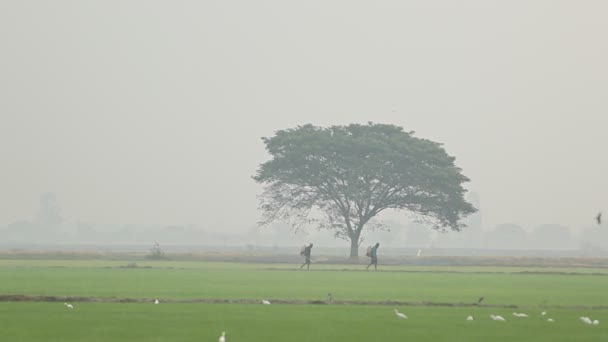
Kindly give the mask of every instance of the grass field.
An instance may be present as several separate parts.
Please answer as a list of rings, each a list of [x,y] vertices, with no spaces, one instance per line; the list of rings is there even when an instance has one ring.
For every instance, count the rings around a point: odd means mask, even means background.
[[[216,341],[221,331],[226,330],[229,341],[544,341],[608,341],[608,273],[606,269],[488,267],[383,267],[381,272],[364,272],[361,265],[314,265],[311,271],[299,271],[294,265],[187,262],[138,262],[137,268],[126,268],[127,261],[0,260],[0,295],[56,296],[59,302],[0,302],[0,341]],[[290,300],[299,303],[326,300],[328,292],[333,293],[334,305],[286,304]],[[90,297],[73,303],[76,309],[70,310],[63,306],[64,297]],[[577,318],[584,315],[600,320],[599,326],[585,325]],[[111,302],[118,297],[149,302],[129,303]],[[410,318],[401,321],[392,312],[396,307]],[[489,314],[501,314],[507,322],[490,321]],[[255,303],[262,299],[274,301],[274,305],[244,304],[240,302]],[[528,319],[511,316],[515,311],[529,313]],[[222,304],[206,303],[205,300],[227,300],[233,303]],[[486,297],[482,306],[474,306],[480,296]],[[386,301],[403,302],[397,305],[377,305]],[[152,298],[161,298],[161,305],[150,304]],[[470,323],[464,319],[472,314],[476,319]],[[548,314],[545,318],[539,314],[544,309]],[[554,323],[547,322],[546,317],[555,319]]]

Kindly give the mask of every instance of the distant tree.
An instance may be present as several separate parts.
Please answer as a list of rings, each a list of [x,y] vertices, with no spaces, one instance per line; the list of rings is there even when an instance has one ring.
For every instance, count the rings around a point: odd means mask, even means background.
[[[531,247],[538,249],[556,249],[561,250],[574,248],[575,245],[571,238],[571,234],[568,227],[556,224],[544,224],[536,227],[531,235]]]
[[[515,224],[506,223],[497,225],[495,229],[487,234],[489,242],[489,248],[504,249],[526,249],[528,245],[527,233],[523,229],[522,227]]]
[[[463,198],[466,191],[461,185],[468,180],[454,164],[455,158],[448,155],[439,143],[415,137],[413,132],[404,132],[400,126],[369,123],[365,125],[353,124],[346,126],[317,127],[309,124],[291,129],[278,131],[274,137],[262,138],[272,159],[262,164],[253,178],[264,186],[260,207],[264,213],[261,225],[278,220],[290,223],[296,231],[308,223],[317,222],[320,229],[331,229],[337,237],[351,242],[350,257],[357,257],[364,228],[382,228],[381,224],[373,219],[384,210],[406,210],[418,220],[426,222],[431,228],[438,230],[460,230],[464,225],[459,221],[467,215],[476,212],[475,208]],[[316,217],[315,213],[320,213],[322,217]]]
[[[608,249],[608,231],[606,228],[597,226],[591,226],[584,229],[579,238],[580,242],[580,248],[583,249],[595,251],[598,250]]]
[[[81,221],[77,221],[76,226],[76,236],[78,240],[83,241],[93,241],[97,240],[99,234],[95,230],[92,226],[91,224]]]
[[[38,225],[32,222],[24,220],[21,220],[16,222],[9,224],[3,232],[4,239],[3,240],[10,243],[17,242],[21,242],[28,241],[26,242],[39,241],[41,235],[46,238],[49,234],[46,232],[41,232]]]
[[[37,215],[37,221],[41,224],[47,226],[56,226],[62,223],[63,221],[59,204],[54,193],[49,192],[42,195],[40,199],[40,209]]]
[[[163,259],[164,257],[164,253],[161,248],[159,243],[157,242],[155,242],[155,243],[151,249],[150,250],[150,254],[145,258],[152,259]]]

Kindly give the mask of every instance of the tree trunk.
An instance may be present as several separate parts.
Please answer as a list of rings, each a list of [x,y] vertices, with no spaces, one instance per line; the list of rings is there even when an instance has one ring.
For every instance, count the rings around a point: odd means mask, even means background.
[[[350,259],[358,259],[358,253],[359,241],[359,237],[351,237],[351,244]]]

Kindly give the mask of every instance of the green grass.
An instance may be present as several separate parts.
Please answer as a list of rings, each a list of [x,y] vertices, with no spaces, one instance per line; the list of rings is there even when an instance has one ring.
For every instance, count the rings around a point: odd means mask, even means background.
[[[3,303],[0,307],[0,336],[9,337],[8,341],[216,341],[221,331],[226,330],[229,341],[451,341],[601,341],[608,337],[608,332],[604,326],[588,326],[581,323],[576,313],[569,310],[555,310],[549,313],[557,322],[548,324],[538,313],[526,319],[515,319],[507,309],[402,307],[398,308],[410,317],[406,320],[400,320],[393,315],[392,307],[372,306],[273,305],[199,304],[134,304],[84,303],[76,304],[75,310],[68,310],[60,303]],[[494,322],[487,317],[491,313],[500,314],[507,318],[507,322]],[[594,311],[591,316],[600,320],[608,318],[608,311]],[[472,322],[465,321],[465,316],[473,314],[477,319]]]
[[[158,298],[181,300],[205,298],[216,299],[299,299],[306,300],[325,299],[328,292],[332,292],[337,300],[383,301],[387,300],[416,302],[471,303],[485,295],[485,304],[531,306],[545,304],[551,306],[585,306],[608,305],[608,296],[605,291],[608,286],[608,276],[552,274],[504,273],[498,268],[481,272],[477,269],[456,268],[454,273],[436,272],[419,272],[425,269],[418,268],[417,272],[386,272],[344,271],[342,266],[334,266],[334,271],[328,269],[307,271],[295,270],[294,266],[215,263],[151,263],[152,268],[119,268],[127,263],[109,262],[85,262],[67,261],[59,268],[60,261],[42,262],[38,265],[33,261],[0,264],[0,294],[12,294],[85,297]]]
[[[311,271],[296,270],[294,265],[187,262],[138,262],[138,268],[125,268],[127,261],[74,260],[64,261],[0,260],[0,294],[135,298],[161,298],[161,304],[76,302],[74,311],[65,308],[62,303],[8,302],[0,303],[0,341],[216,341],[222,329],[227,332],[229,341],[546,341],[608,341],[608,299],[608,278],[604,269],[551,269],[487,267],[382,267],[383,272],[361,271],[363,265],[314,265]],[[394,306],[362,305],[265,305],[178,303],[173,301],[207,298],[212,299],[325,299],[330,291],[336,300],[378,301],[393,300],[412,302],[469,303],[484,295],[486,307],[400,306],[400,310],[409,316],[409,320],[398,320],[393,313]],[[587,326],[578,320],[583,314],[603,322],[598,326]],[[539,314],[545,307],[557,322],[549,323]],[[491,313],[503,315],[508,322],[496,322],[489,319]],[[514,311],[527,312],[531,317],[522,319],[511,316]],[[475,315],[475,322],[465,322],[466,315]],[[519,305],[517,309],[490,306]],[[577,273],[559,275],[553,272]]]

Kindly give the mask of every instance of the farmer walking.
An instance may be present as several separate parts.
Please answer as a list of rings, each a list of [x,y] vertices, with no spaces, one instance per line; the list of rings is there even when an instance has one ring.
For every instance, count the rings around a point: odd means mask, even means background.
[[[379,243],[376,243],[373,247],[372,246],[369,255],[371,257],[371,261],[369,265],[368,265],[366,269],[368,270],[371,265],[374,265],[374,270],[377,271],[377,262],[378,264],[377,255],[377,250],[379,246]]]
[[[307,246],[304,246],[302,252],[301,250],[301,255],[303,255],[305,257],[305,261],[301,266],[300,268],[302,268],[306,265],[308,270],[309,270],[311,262],[311,250],[313,246],[313,243],[311,243]]]

